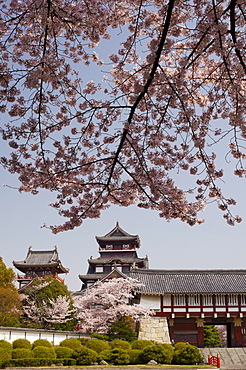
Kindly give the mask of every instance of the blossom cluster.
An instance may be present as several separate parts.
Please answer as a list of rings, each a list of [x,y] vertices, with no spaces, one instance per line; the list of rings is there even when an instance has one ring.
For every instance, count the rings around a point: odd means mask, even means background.
[[[50,227],[54,233],[79,226],[85,218],[96,218],[111,204],[126,206],[136,203],[141,208],[157,210],[166,220],[178,218],[191,225],[202,222],[198,215],[208,202],[215,201],[229,224],[241,221],[240,217],[231,215],[230,206],[236,202],[225,195],[221,186],[226,167],[221,168],[216,148],[224,144],[224,154],[234,162],[234,174],[245,178],[246,100],[246,4],[244,0],[162,0],[93,0],[89,2],[69,0],[0,0],[0,111],[6,123],[1,129],[2,138],[9,144],[10,154],[0,159],[2,165],[12,173],[17,173],[21,184],[18,190],[36,194],[42,189],[50,189],[58,198],[50,205],[68,220],[63,225]],[[180,173],[184,171],[189,174],[190,184],[185,188]]]

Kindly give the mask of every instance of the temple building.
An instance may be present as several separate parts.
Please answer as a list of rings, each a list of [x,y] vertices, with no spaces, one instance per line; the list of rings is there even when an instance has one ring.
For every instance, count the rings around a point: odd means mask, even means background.
[[[222,325],[227,328],[227,347],[246,347],[246,270],[159,270],[149,269],[148,257],[139,258],[136,251],[140,246],[139,236],[127,234],[117,223],[114,229],[104,236],[95,238],[99,245],[100,257],[93,259],[92,257],[88,260],[89,266],[87,274],[79,276],[83,284],[82,289],[86,288],[98,281],[114,277],[132,277],[144,285],[135,294],[135,302],[153,309],[155,313],[149,318],[140,321],[139,339],[153,340],[157,342],[176,343],[181,341],[190,343],[199,347],[204,347],[204,325]]]
[[[62,282],[65,281],[58,276],[61,274],[69,272],[69,269],[65,268],[62,264],[59,258],[58,253],[56,245],[53,250],[45,251],[33,251],[31,246],[28,250],[26,258],[22,261],[13,261],[14,267],[25,274],[23,275],[17,274],[17,281],[19,284],[19,292],[24,291],[31,283],[33,279],[37,277],[42,278],[50,276]]]
[[[131,235],[122,229],[117,222],[113,230],[112,230],[104,236],[96,236],[96,240],[99,246],[99,257],[94,259],[91,257],[88,259],[89,267],[86,275],[79,275],[79,277],[82,282],[82,290],[92,285],[97,281],[103,279],[114,271],[120,275],[129,273],[132,268],[144,269],[148,269],[148,257],[139,258],[137,254],[137,250],[140,246],[140,240],[138,235]]]
[[[246,347],[246,270],[139,270],[135,269],[130,272],[129,276],[143,283],[139,295],[139,304],[146,306],[151,306],[155,311],[155,316],[150,319],[151,323],[146,326],[143,321],[142,326],[142,331],[140,334],[140,339],[151,339],[150,334],[149,325],[154,326],[153,322],[162,318],[161,322],[167,324],[170,341],[174,343],[183,341],[200,347],[204,347],[204,325],[222,325],[226,327],[227,335],[227,347]]]

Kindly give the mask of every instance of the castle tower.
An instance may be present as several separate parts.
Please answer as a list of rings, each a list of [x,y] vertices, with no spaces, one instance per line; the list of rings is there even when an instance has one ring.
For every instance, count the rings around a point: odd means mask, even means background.
[[[84,289],[107,276],[112,271],[116,268],[118,272],[121,272],[125,275],[130,272],[132,268],[148,269],[148,257],[143,258],[139,258],[137,254],[137,250],[140,246],[140,240],[138,235],[131,235],[122,229],[117,222],[113,230],[112,230],[104,236],[96,236],[97,243],[99,244],[99,257],[94,259],[91,257],[88,259],[89,267],[86,275],[78,275],[83,284],[81,289]]]
[[[58,253],[57,247],[55,245],[54,250],[44,251],[33,251],[31,246],[29,247],[27,255],[24,261],[13,261],[14,267],[21,271],[24,275],[17,274],[17,280],[19,284],[19,292],[24,291],[26,287],[30,285],[33,279],[37,277],[42,278],[49,276],[51,276],[62,282],[65,282],[59,276],[59,274],[68,273],[69,269],[65,268],[62,264],[59,258]]]

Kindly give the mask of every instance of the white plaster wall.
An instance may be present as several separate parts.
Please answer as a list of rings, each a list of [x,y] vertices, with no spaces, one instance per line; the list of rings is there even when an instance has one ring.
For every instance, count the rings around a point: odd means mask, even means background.
[[[24,329],[14,328],[5,328],[1,327],[0,330],[0,340],[5,340],[12,343],[13,341],[17,339],[22,338],[29,340],[31,343],[38,339],[46,339],[55,345],[57,345],[63,340],[68,338],[72,338],[89,337],[87,336],[82,334],[70,332],[54,331],[48,332],[50,331],[29,330],[22,328]]]
[[[148,307],[155,310],[155,311],[160,310],[160,296],[151,295],[147,295],[141,294],[140,305],[142,305],[144,307]]]

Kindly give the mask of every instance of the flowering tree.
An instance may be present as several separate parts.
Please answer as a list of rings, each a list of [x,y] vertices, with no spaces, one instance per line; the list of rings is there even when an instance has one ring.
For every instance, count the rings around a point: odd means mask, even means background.
[[[66,285],[52,278],[49,277],[45,279],[35,279],[30,287],[25,290],[25,293],[20,295],[23,302],[23,309],[26,321],[38,323],[42,327],[54,327],[58,329],[69,329],[73,328],[75,324],[74,319],[74,310],[71,297]],[[69,326],[71,321],[71,327]],[[69,324],[64,325],[65,323]]]
[[[37,305],[37,301],[28,299],[27,298],[26,303],[23,307],[24,312],[28,318],[32,321],[36,322],[44,326],[48,323],[64,323],[73,319],[73,314],[74,310],[71,307],[71,302],[68,297],[64,296],[59,296],[55,299],[49,299],[46,301],[41,301],[39,305]]]
[[[142,317],[147,317],[152,314],[151,310],[138,304],[129,304],[129,302],[133,297],[133,290],[137,288],[141,285],[131,278],[116,278],[102,282],[97,282],[91,287],[85,290],[81,296],[74,297],[74,305],[77,312],[76,316],[80,323],[80,330],[87,332],[107,333],[110,323],[114,322],[125,317],[131,317],[136,320],[138,320]]]
[[[6,124],[1,130],[2,138],[8,142],[11,152],[1,159],[1,164],[12,173],[18,173],[21,184],[19,190],[36,194],[41,188],[57,192],[57,200],[51,205],[69,220],[62,225],[51,227],[54,233],[79,226],[86,217],[99,217],[101,210],[107,208],[111,203],[126,206],[136,203],[139,207],[158,210],[161,216],[168,220],[178,218],[191,225],[203,221],[197,216],[208,200],[216,201],[229,225],[242,220],[231,214],[230,207],[236,201],[225,196],[220,186],[224,173],[216,159],[217,147],[224,144],[224,152],[228,159],[234,160],[234,174],[240,177],[246,176],[244,170],[246,127],[246,86],[245,35],[246,5],[244,0],[117,0],[72,1],[68,0],[0,0],[0,46],[1,50],[0,71],[0,111]],[[190,174],[190,186],[180,187],[176,174],[183,170]]]

